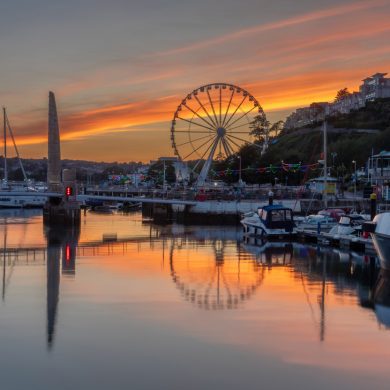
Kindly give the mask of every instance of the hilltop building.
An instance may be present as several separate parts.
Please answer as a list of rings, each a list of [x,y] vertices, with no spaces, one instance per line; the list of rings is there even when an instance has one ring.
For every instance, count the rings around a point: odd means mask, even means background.
[[[359,92],[353,92],[345,96],[339,100],[332,103],[325,102],[313,103],[308,107],[300,108],[287,117],[285,123],[285,128],[287,129],[296,128],[308,125],[314,122],[323,120],[325,115],[335,115],[339,113],[346,114],[353,110],[356,110],[365,106],[367,101],[372,101],[379,98],[386,98],[390,97],[390,78],[386,78],[387,73],[377,73],[362,80],[363,84],[359,88]]]

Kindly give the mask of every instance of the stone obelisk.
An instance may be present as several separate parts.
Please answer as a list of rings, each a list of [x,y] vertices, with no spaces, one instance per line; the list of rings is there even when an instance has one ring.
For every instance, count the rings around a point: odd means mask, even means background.
[[[44,206],[43,211],[43,218],[45,225],[78,225],[80,222],[80,204],[77,200],[77,193],[76,176],[75,172],[68,170],[64,170],[64,179],[62,181],[59,125],[56,106],[55,97],[53,92],[49,92],[48,136],[48,160],[47,179],[48,191],[56,194],[51,194]],[[64,191],[64,186],[66,186],[66,191]]]
[[[53,92],[49,92],[49,102],[48,125],[48,161],[47,178],[48,190],[51,192],[55,192],[62,193],[63,191],[61,177],[61,162],[60,141],[60,137],[58,120],[55,96]]]

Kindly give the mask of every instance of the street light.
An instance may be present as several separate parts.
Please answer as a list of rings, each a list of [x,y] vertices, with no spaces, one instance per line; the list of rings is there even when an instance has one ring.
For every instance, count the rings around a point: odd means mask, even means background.
[[[354,160],[353,159],[352,164],[354,164],[354,198],[356,202],[356,187],[357,179],[356,164],[356,160]]]
[[[332,158],[332,166],[334,171],[336,172],[335,165],[335,157],[337,157],[337,153],[336,152],[332,152],[331,154]]]
[[[242,166],[241,157],[242,156],[238,155],[239,163],[239,184],[241,188],[242,182]]]

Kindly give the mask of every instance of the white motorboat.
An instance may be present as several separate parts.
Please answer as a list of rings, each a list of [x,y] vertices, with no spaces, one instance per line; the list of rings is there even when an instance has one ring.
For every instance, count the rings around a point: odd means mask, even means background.
[[[329,233],[335,235],[341,235],[345,236],[350,235],[356,235],[362,231],[362,226],[365,221],[364,216],[357,214],[354,215],[342,216],[339,221],[335,226],[330,229]]]
[[[315,215],[310,215],[300,221],[296,221],[297,223],[297,228],[300,230],[308,230],[317,231],[319,228],[321,232],[327,232],[337,225],[337,221],[334,218],[327,215],[321,215],[317,214]]]
[[[375,248],[381,263],[381,267],[385,269],[390,270],[390,212],[384,212],[386,213],[377,214],[372,222],[368,222],[363,225],[363,230],[370,232],[372,237]]]
[[[268,205],[258,209],[257,213],[253,213],[245,214],[243,219],[240,221],[244,228],[244,235],[254,236],[268,238],[275,238],[290,237],[296,234],[296,229],[293,217],[292,209],[279,205]]]

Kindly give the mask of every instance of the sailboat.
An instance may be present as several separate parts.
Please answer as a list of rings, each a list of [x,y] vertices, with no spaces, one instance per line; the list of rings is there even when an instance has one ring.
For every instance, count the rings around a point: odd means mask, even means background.
[[[41,195],[35,194],[33,193],[38,191],[33,187],[28,179],[21,159],[19,153],[5,107],[3,107],[4,152],[4,176],[1,182],[0,193],[0,208],[21,208],[42,207],[46,201],[46,197]],[[9,183],[8,178],[7,143],[7,135],[8,131],[11,137],[15,151],[24,179],[24,183]]]

